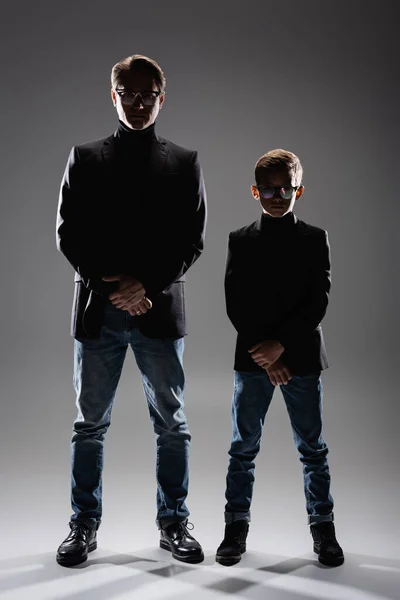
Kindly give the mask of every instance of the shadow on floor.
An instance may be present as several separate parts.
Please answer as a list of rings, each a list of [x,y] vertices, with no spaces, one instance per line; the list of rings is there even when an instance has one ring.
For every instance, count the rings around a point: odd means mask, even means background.
[[[214,562],[214,552],[205,552],[205,561],[197,565],[189,565],[175,561],[168,552],[155,547],[122,554],[111,552],[101,548],[90,554],[87,562],[72,568],[61,567],[56,563],[54,552],[0,560],[0,599],[18,600],[26,598],[82,600],[110,600],[120,598],[162,598],[166,600],[184,600],[190,593],[190,600],[233,597],[245,600],[256,600],[260,598],[271,600],[303,600],[308,599],[337,600],[400,600],[400,561],[377,558],[355,554],[346,554],[345,564],[336,568],[325,567],[319,564],[314,555],[290,558],[248,551],[239,564],[232,567],[224,567]]]

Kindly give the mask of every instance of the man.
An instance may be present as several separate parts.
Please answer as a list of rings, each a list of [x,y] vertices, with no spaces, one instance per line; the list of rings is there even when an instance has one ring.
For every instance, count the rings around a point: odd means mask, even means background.
[[[57,550],[58,564],[71,566],[85,561],[89,552],[97,547],[96,533],[102,517],[102,474],[104,437],[110,424],[112,406],[128,346],[132,348],[140,372],[157,441],[157,524],[160,531],[160,546],[172,552],[174,558],[187,562],[200,562],[204,558],[201,546],[187,530],[188,457],[191,438],[183,410],[185,381],[182,360],[185,332],[184,275],[203,251],[206,219],[206,197],[202,173],[197,154],[158,136],[155,131],[155,122],[165,100],[165,77],[159,65],[152,59],[139,55],[133,55],[116,64],[111,73],[111,97],[119,118],[118,130],[107,138],[75,147],[71,151],[61,186],[57,223],[57,246],[75,270],[75,291],[72,314],[72,334],[75,339],[74,381],[78,414],[74,424],[72,442],[72,476],[70,533]],[[131,500],[121,498],[121,510],[131,511]]]

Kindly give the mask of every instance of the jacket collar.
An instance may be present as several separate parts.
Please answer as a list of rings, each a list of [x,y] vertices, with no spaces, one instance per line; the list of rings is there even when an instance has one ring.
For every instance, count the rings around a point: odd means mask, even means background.
[[[258,219],[247,227],[244,234],[254,238],[258,238],[262,239],[263,235],[262,226],[262,214]],[[303,235],[307,235],[309,232],[309,228],[305,222],[299,219],[294,214],[294,223],[293,230],[296,234]]]
[[[149,167],[152,174],[158,174],[163,170],[168,153],[168,148],[165,140],[155,134],[152,145],[150,163]],[[102,148],[102,153],[103,159],[109,167],[117,162],[118,155],[117,152],[117,130],[113,134],[105,139]]]

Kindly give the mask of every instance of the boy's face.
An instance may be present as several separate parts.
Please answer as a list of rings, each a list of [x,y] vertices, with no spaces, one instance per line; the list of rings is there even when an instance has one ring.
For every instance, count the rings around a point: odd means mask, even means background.
[[[294,186],[291,174],[285,170],[274,170],[262,169],[259,175],[259,181],[257,186],[252,185],[251,190],[253,197],[260,202],[264,213],[275,218],[280,218],[292,211],[296,200],[300,198],[304,190],[304,186]],[[274,190],[268,189],[270,187],[278,188]]]

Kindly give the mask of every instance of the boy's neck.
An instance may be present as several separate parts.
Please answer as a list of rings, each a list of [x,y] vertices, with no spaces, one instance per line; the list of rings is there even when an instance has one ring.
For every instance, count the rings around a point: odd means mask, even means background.
[[[290,211],[281,217],[274,217],[264,212],[262,214],[262,218],[269,222],[280,223],[294,222],[295,219],[293,211]]]
[[[273,217],[263,212],[261,220],[261,231],[270,233],[275,232],[281,232],[290,231],[295,224],[296,223],[296,219],[293,212],[291,211],[281,217]]]

